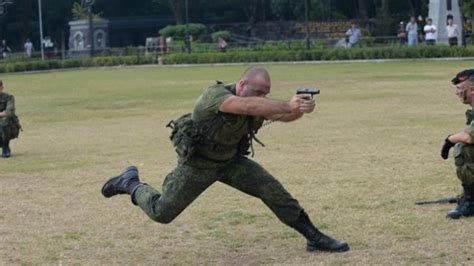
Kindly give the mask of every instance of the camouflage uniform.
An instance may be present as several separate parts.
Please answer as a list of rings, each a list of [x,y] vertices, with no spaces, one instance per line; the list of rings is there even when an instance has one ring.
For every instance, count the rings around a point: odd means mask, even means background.
[[[474,144],[457,143],[454,147],[454,154],[456,169],[457,176],[461,181],[463,185],[474,185]],[[474,120],[473,122],[474,114],[474,110],[469,108],[466,112],[467,125],[469,126],[464,131],[474,138]]]
[[[190,134],[199,136],[194,143],[182,141],[182,136],[171,136],[179,154],[178,165],[164,180],[162,194],[147,184],[137,187],[131,199],[142,208],[152,220],[162,223],[169,223],[176,217],[206,189],[215,182],[219,181],[257,198],[261,199],[276,215],[284,224],[293,225],[304,211],[297,202],[272,175],[257,163],[246,157],[254,135],[261,126],[264,119],[260,117],[253,117],[220,112],[219,107],[224,100],[235,94],[235,85],[228,85],[218,84],[207,89],[198,99],[192,113],[193,129],[198,133]],[[183,147],[191,152],[181,153],[180,143],[186,143],[185,146],[194,145],[191,149]],[[181,134],[188,134],[188,131]]]
[[[12,139],[17,138],[19,133],[20,127],[19,121],[15,113],[15,103],[14,96],[6,93],[0,93],[0,112],[6,111],[6,117],[0,117],[0,142],[7,142]]]

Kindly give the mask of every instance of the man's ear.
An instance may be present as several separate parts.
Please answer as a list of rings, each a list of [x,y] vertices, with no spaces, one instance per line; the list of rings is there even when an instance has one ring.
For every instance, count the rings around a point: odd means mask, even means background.
[[[238,97],[241,93],[241,92],[243,89],[246,83],[246,81],[244,80],[239,80],[236,85],[237,85],[236,88],[236,94]]]

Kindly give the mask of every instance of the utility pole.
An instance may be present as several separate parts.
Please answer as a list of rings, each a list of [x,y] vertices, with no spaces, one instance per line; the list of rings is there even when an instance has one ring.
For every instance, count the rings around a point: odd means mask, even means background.
[[[186,22],[185,31],[185,47],[187,52],[190,53],[191,53],[190,35],[189,34],[189,22],[188,5],[188,0],[185,0],[185,24]]]
[[[90,57],[93,57],[94,55],[94,43],[93,28],[92,9],[92,5],[94,4],[94,0],[83,0],[86,7],[87,7],[88,11],[89,28],[89,32],[90,50]]]
[[[39,20],[40,38],[40,43],[41,57],[44,62],[44,55],[43,38],[43,34],[42,17],[42,1],[40,0],[38,0],[38,6]]]
[[[306,44],[306,49],[309,50],[310,48],[309,30],[309,26],[308,22],[309,12],[308,0],[306,0],[304,1],[305,7],[305,24],[306,38],[305,36]]]

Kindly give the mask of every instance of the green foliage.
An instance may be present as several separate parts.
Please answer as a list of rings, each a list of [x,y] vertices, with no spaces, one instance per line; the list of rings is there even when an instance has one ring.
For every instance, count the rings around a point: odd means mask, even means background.
[[[465,57],[474,56],[474,47],[465,48],[461,47],[435,46],[405,47],[394,46],[392,47],[384,47],[380,48],[374,47],[367,47],[350,49],[342,48],[303,50],[284,51],[278,50],[238,51],[223,53],[209,53],[175,54],[165,55],[163,58],[163,64],[183,64],[190,63],[194,64],[205,63],[246,62],[267,62],[290,61],[338,60],[345,60],[384,59],[422,58],[457,57]]]
[[[126,65],[151,64],[157,62],[153,56],[108,56],[106,57],[100,57],[76,59],[61,60],[33,61],[29,61],[13,63],[6,63],[0,64],[0,73],[22,72],[27,71],[36,71],[54,69],[56,69],[86,67],[109,66]]]
[[[86,7],[77,2],[75,2],[72,7],[71,12],[74,20],[82,20],[87,19],[88,14],[87,9]]]
[[[84,20],[88,19],[88,9],[84,6],[77,2],[74,2],[71,11],[73,19],[74,20]],[[97,13],[99,14],[92,14],[93,19],[99,19],[102,15],[102,13]]]
[[[399,59],[457,57],[470,57],[474,56],[474,46],[467,47],[429,46],[410,47],[404,46],[378,47],[365,47],[349,49],[343,48],[336,48],[324,49],[319,46],[311,50],[305,50],[303,42],[296,42],[292,45],[299,47],[299,49],[291,50],[285,50],[287,44],[280,42],[276,42],[257,49],[238,50],[230,51],[226,53],[220,53],[217,49],[207,46],[200,48],[202,52],[195,52],[190,54],[184,53],[174,53],[162,56],[162,64],[190,64],[213,63],[261,62],[309,61],[328,60],[355,60],[378,59]],[[21,62],[10,62],[0,63],[0,73],[46,70],[51,69],[71,68],[101,66],[133,65],[144,64],[152,64],[158,62],[154,56],[144,56],[138,50],[132,49],[128,52],[123,53],[129,55],[113,56],[100,56],[92,58],[73,59],[65,60],[50,60],[44,61],[36,60],[32,60]]]
[[[215,43],[219,38],[220,37],[227,41],[230,39],[231,35],[232,34],[228,31],[224,30],[225,31],[218,31],[213,33],[212,35],[212,39]]]
[[[178,25],[169,25],[159,31],[160,35],[167,37],[171,37],[177,39],[183,39],[185,36],[186,29],[186,25],[185,24],[182,24]],[[189,26],[189,34],[194,37],[196,37],[204,33],[206,28],[205,25],[201,24],[194,23],[190,23]]]

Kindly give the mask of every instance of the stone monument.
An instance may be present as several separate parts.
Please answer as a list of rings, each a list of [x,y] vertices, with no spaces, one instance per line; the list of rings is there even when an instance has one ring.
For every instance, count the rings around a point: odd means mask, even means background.
[[[448,18],[452,18],[454,22],[458,27],[460,34],[458,37],[458,45],[462,45],[463,24],[460,5],[459,0],[429,0],[429,17],[433,19],[433,24],[437,29],[437,43],[448,44],[448,39],[446,27]]]
[[[69,56],[74,57],[82,56],[86,56],[90,55],[90,51],[91,43],[89,31],[89,20],[78,20],[76,21],[70,21],[69,24],[70,28],[69,47]],[[109,33],[108,29],[109,21],[106,19],[93,19],[93,31],[94,49],[95,53],[99,53],[108,47],[109,41],[108,43]]]

